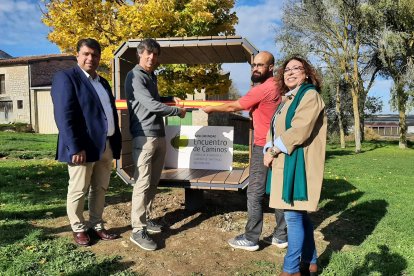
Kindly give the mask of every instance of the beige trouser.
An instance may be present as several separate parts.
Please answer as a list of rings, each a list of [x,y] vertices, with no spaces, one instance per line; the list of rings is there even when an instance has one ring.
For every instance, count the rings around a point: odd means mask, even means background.
[[[133,138],[133,156],[135,167],[134,179],[136,180],[133,188],[132,201],[131,220],[133,231],[135,232],[146,227],[146,222],[151,212],[152,202],[155,196],[158,184],[162,171],[164,163],[166,151],[166,142],[165,137],[150,137],[141,136]]]
[[[106,143],[106,148],[100,160],[95,162],[89,162],[82,165],[78,165],[68,164],[69,182],[67,197],[67,212],[72,230],[75,232],[80,232],[85,231],[90,227],[99,230],[103,228],[103,221],[102,216],[105,203],[105,193],[108,188],[112,169],[113,154],[108,139]],[[89,225],[86,225],[83,215],[85,196],[88,192]]]

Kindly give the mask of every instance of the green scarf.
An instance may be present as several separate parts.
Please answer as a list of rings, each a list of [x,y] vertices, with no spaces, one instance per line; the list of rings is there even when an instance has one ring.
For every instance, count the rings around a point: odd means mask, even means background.
[[[293,204],[293,201],[308,201],[307,189],[306,172],[303,147],[299,146],[289,155],[285,154],[283,178],[283,185],[282,198],[285,202],[289,204]],[[287,131],[291,127],[291,123],[293,118],[295,114],[296,109],[304,95],[308,90],[312,89],[316,90],[316,87],[312,84],[303,84],[295,96],[287,112],[285,123],[286,129]]]

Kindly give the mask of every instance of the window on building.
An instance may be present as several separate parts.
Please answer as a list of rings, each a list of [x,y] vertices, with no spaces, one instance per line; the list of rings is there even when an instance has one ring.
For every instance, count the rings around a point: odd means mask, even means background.
[[[0,94],[5,94],[5,76],[4,74],[0,74]]]
[[[23,109],[23,100],[17,100],[17,109]]]
[[[8,123],[12,117],[13,111],[13,105],[12,101],[0,101],[0,122],[5,123],[5,122]]]

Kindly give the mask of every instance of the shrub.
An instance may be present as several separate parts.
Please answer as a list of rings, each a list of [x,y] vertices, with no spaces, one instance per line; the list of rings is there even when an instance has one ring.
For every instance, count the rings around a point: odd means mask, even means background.
[[[13,123],[11,124],[0,124],[0,131],[5,131],[20,132],[24,132],[29,133],[34,132],[32,127],[30,124],[22,123]]]

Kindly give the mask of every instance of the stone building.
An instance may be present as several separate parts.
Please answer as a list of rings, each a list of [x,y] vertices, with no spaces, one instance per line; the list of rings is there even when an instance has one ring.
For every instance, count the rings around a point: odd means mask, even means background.
[[[53,107],[50,95],[50,90],[53,74],[60,70],[74,66],[76,62],[75,56],[64,54],[56,54],[37,56],[29,56],[13,58],[3,52],[2,58],[0,58],[0,124],[9,123],[25,123],[30,124],[34,131],[41,133],[57,133],[57,129],[54,121],[53,112]]]

